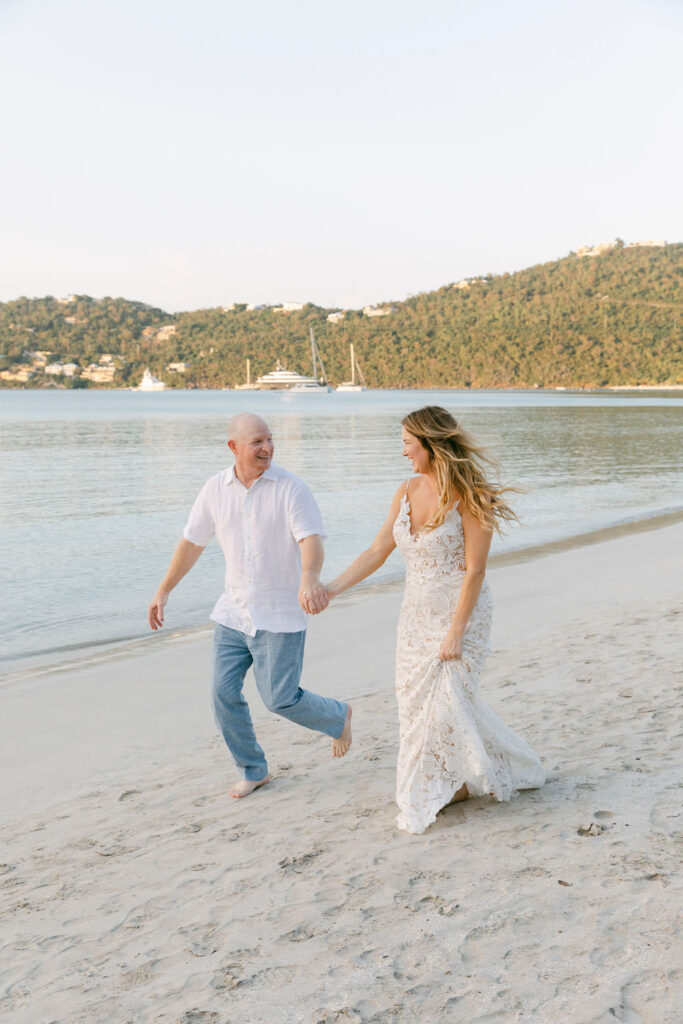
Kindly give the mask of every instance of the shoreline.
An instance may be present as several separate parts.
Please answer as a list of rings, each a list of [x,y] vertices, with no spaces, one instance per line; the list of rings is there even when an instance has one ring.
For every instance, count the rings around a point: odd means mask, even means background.
[[[404,385],[368,387],[365,392],[402,391],[417,391],[432,392],[451,391],[474,392],[488,391],[497,392],[508,392],[512,391],[538,393],[574,392],[595,394],[618,391],[674,391],[683,392],[683,383],[677,384],[625,384],[596,386],[576,384],[560,385],[535,385],[513,384],[500,386],[490,385]],[[34,391],[38,392],[49,391],[127,392],[141,392],[140,386],[123,385],[116,388],[97,384],[76,388],[51,382],[46,382],[32,386],[28,386],[0,383],[0,391],[14,391],[19,392]],[[220,392],[243,392],[244,387],[219,385],[214,386],[178,387],[166,385],[157,391],[142,389],[142,394],[155,394],[179,392],[211,391]],[[288,389],[249,388],[247,394],[288,394]],[[334,385],[331,394],[337,393]]]
[[[213,630],[214,624],[207,617],[207,621],[199,624],[174,627],[153,635],[150,630],[128,637],[104,639],[93,643],[81,644],[3,659],[0,663],[0,691],[26,679],[97,664],[118,657],[126,656],[144,647],[172,642]],[[525,563],[559,553],[597,544],[613,539],[665,528],[683,520],[683,507],[665,512],[630,520],[560,539],[491,555],[488,561],[488,571],[501,567]],[[341,607],[366,601],[378,595],[398,592],[403,586],[403,575],[381,583],[365,583],[335,599],[335,607]]]

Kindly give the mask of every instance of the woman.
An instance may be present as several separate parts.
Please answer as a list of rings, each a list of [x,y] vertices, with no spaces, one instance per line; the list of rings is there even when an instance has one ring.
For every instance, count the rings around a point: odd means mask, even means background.
[[[516,517],[502,496],[507,489],[486,481],[482,463],[491,462],[446,409],[430,405],[407,415],[403,421],[403,452],[418,475],[398,488],[387,519],[374,541],[327,589],[330,599],[374,573],[397,545],[406,560],[406,585],[398,626],[396,680],[400,730],[400,746],[397,769],[398,828],[419,834],[433,823],[440,808],[473,795],[491,795],[507,801],[515,790],[542,786],[546,774],[533,750],[498,718],[479,696],[479,677],[489,646],[493,600],[484,574],[493,528]]]

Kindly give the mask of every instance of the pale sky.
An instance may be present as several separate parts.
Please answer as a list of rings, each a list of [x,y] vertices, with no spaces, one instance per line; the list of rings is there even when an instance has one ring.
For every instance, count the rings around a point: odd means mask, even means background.
[[[2,99],[0,299],[76,292],[138,299],[173,311],[238,302],[312,301],[325,306],[354,307],[429,290],[466,276],[510,271],[565,255],[582,244],[621,238],[683,240],[680,56],[683,51],[683,4],[675,0],[407,0],[135,0],[0,0],[0,92]]]

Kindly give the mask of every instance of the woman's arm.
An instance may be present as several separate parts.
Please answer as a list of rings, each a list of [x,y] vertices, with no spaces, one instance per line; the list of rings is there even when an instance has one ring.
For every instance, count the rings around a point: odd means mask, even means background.
[[[355,585],[375,572],[386,560],[396,546],[393,536],[393,526],[399,511],[402,497],[405,492],[405,484],[402,484],[396,491],[386,520],[369,548],[356,558],[353,563],[333,581],[327,585],[327,592],[330,599]]]
[[[479,520],[470,512],[464,510],[461,514],[465,543],[465,576],[452,622],[448,632],[440,648],[439,656],[441,660],[452,660],[462,658],[462,641],[468,621],[479,596],[485,576],[487,559],[492,537],[492,530],[484,528]]]

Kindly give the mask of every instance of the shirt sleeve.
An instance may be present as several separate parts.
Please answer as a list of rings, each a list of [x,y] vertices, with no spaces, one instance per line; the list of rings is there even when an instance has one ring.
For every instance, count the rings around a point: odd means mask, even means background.
[[[289,503],[289,518],[290,528],[294,539],[298,542],[307,537],[316,534],[325,539],[326,534],[322,515],[313,495],[306,485],[299,481],[292,491]]]
[[[204,547],[208,544],[215,532],[215,523],[210,500],[210,481],[203,487],[195,501],[183,531],[183,537],[191,543]]]

